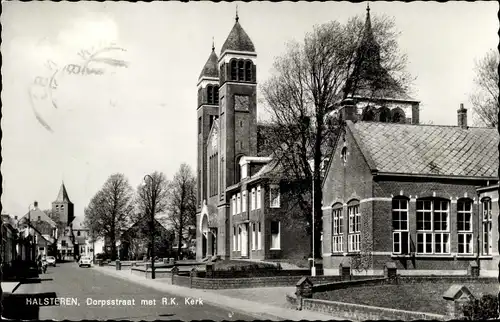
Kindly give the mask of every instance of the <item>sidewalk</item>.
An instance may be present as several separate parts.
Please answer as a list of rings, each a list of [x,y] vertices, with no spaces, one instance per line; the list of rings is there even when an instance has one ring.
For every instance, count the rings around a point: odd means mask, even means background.
[[[306,320],[319,320],[323,321],[332,320],[345,320],[336,317],[309,311],[300,311],[284,307],[286,304],[285,296],[287,289],[293,292],[293,288],[284,287],[280,288],[254,288],[250,289],[218,290],[211,291],[199,289],[193,289],[169,284],[159,279],[155,280],[147,279],[141,276],[135,275],[128,270],[117,271],[115,268],[94,266],[93,268],[103,273],[137,283],[147,287],[185,297],[202,298],[204,302],[213,305],[253,316],[257,319],[280,320],[291,320],[295,321]]]

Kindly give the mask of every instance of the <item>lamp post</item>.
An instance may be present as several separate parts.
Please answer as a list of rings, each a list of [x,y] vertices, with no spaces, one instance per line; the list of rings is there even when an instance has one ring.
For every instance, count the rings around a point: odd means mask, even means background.
[[[151,228],[150,227],[151,231],[150,230],[151,238],[151,249],[150,253],[151,257],[151,278],[155,280],[155,268],[154,263],[155,265],[154,252],[154,234],[155,230],[154,223],[155,225],[154,218],[155,212],[156,194],[155,181],[153,177],[151,175],[147,174],[144,178],[144,183],[148,177],[151,181],[151,187],[152,185],[151,192],[151,224],[150,222]]]
[[[311,276],[316,276],[315,257],[315,198],[314,193],[315,189],[314,180],[314,173],[313,171],[312,182],[312,259]]]

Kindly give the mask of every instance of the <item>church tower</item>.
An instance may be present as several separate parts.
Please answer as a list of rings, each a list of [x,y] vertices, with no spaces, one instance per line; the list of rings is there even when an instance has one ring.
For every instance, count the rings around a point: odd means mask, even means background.
[[[253,43],[240,24],[238,14],[236,14],[235,23],[221,49],[221,54],[219,59],[220,93],[219,91],[220,103],[219,113],[220,117],[220,152],[219,156],[220,168],[220,194],[219,205],[229,204],[225,194],[226,188],[239,182],[240,174],[239,160],[243,155],[257,156],[257,104],[256,61],[257,55]]]
[[[55,218],[60,220],[64,227],[73,221],[74,217],[74,205],[70,200],[65,186],[63,181],[61,187],[56,200],[52,204],[52,210]]]
[[[210,131],[214,122],[219,117],[219,77],[218,58],[212,43],[212,51],[198,79],[198,105],[197,109],[198,125],[198,140],[197,181],[197,195],[197,206],[198,212],[200,211],[204,200],[206,200],[210,197],[208,192],[207,175],[207,142]]]

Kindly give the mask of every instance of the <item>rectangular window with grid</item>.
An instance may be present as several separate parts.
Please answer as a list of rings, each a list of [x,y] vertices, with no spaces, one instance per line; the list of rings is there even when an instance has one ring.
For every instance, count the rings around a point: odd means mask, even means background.
[[[445,200],[417,200],[417,209],[416,213],[417,221],[417,253],[422,254],[450,254],[450,248],[449,215],[449,201]]]
[[[492,204],[491,199],[487,198],[482,201],[482,251],[483,255],[492,255],[492,211],[491,213]]]
[[[272,221],[271,224],[271,249],[280,249],[280,222],[278,221]]]
[[[393,238],[393,254],[409,254],[409,236],[408,213],[408,200],[402,198],[392,199],[392,216]]]
[[[343,216],[342,209],[340,208],[338,209],[334,209],[332,212],[332,252],[343,252]]]
[[[280,189],[279,185],[270,185],[270,207],[273,208],[279,208],[280,206]]]
[[[242,196],[242,211],[243,213],[247,211],[247,191],[243,191]]]
[[[257,186],[256,197],[256,209],[261,209],[261,186],[259,186],[261,185]]]
[[[348,252],[360,252],[360,237],[361,233],[360,228],[360,223],[361,215],[359,211],[359,203],[358,205],[348,206],[349,229],[348,240]]]
[[[260,250],[262,249],[261,227],[261,223],[259,221],[258,225],[257,238],[257,249]]]
[[[255,210],[256,207],[255,202],[256,192],[255,188],[252,188],[251,191],[251,208],[249,209],[254,210]]]
[[[256,237],[257,239],[256,230],[256,223],[252,223],[252,250],[256,250]]]
[[[233,226],[233,251],[236,251],[237,249],[237,230],[236,226]]]
[[[239,252],[241,249],[241,234],[242,230],[241,227],[238,227],[238,231],[237,244],[238,244],[237,249]]]
[[[468,200],[459,200],[457,203],[457,222],[458,244],[458,254],[473,254],[473,243],[472,220],[472,201]]]

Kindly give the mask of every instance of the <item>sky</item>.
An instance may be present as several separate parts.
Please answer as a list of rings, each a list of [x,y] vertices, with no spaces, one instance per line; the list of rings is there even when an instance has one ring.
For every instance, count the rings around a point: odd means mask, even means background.
[[[162,2],[144,3],[107,2],[2,2],[2,121],[2,212],[21,216],[36,199],[42,209],[50,208],[63,181],[75,208],[75,216],[83,218],[85,207],[111,174],[119,172],[125,174],[134,189],[141,183],[145,174],[161,170],[171,179],[183,162],[196,169],[196,137],[197,79],[211,51],[213,38],[217,53],[234,25],[237,4],[240,23],[254,43],[258,55],[257,82],[262,83],[269,78],[274,59],[284,52],[286,43],[293,40],[300,41],[315,25],[335,20],[344,23],[351,17],[365,14],[366,3],[334,2],[295,2],[199,3]],[[473,91],[474,62],[498,45],[498,4],[494,2],[372,2],[370,6],[372,16],[386,15],[395,19],[396,27],[401,33],[399,40],[400,51],[408,56],[407,72],[416,77],[413,96],[422,102],[421,121],[456,126],[459,103],[469,107],[468,95]],[[94,58],[113,59],[123,64],[115,66],[93,60],[88,66],[101,71],[101,75],[76,73],[92,53]],[[59,69],[50,87],[41,87]],[[70,64],[75,75],[59,71]],[[267,118],[259,106],[259,119]],[[50,127],[51,131],[37,119],[36,114]]]

